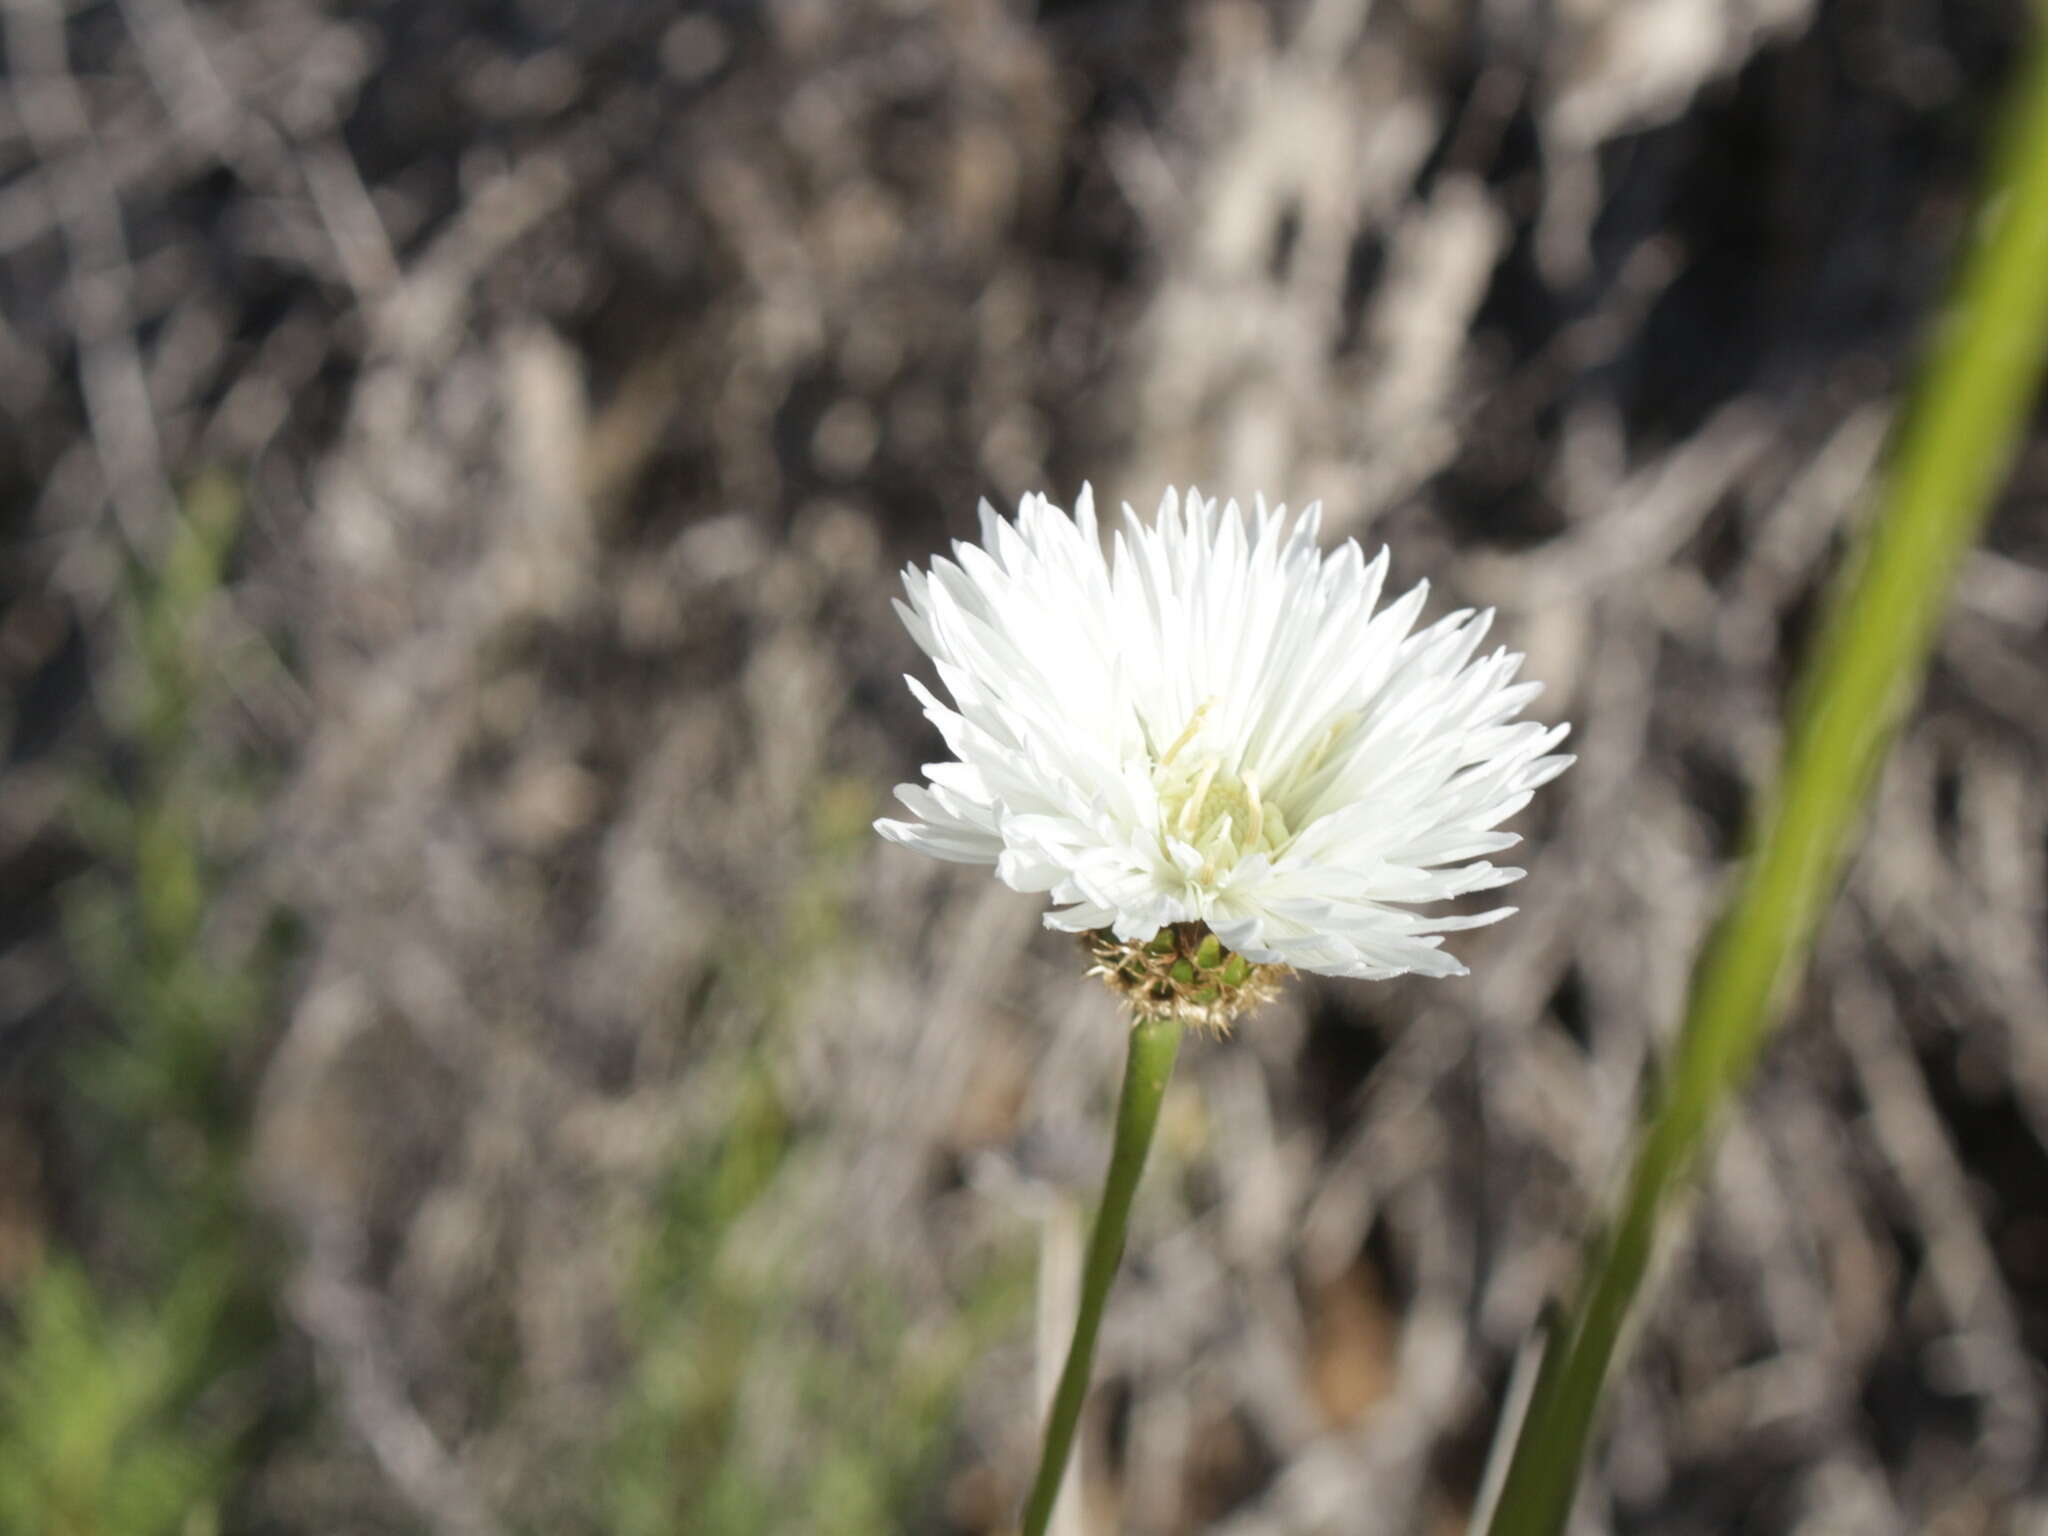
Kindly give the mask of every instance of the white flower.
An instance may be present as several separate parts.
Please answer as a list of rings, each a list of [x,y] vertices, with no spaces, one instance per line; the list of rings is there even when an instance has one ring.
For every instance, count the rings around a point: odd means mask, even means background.
[[[1572,760],[1552,753],[1568,728],[1513,720],[1541,685],[1513,682],[1523,657],[1503,650],[1473,659],[1493,615],[1463,610],[1416,631],[1427,583],[1379,609],[1388,553],[1367,562],[1355,540],[1326,555],[1316,545],[1319,506],[1294,519],[1259,500],[1255,514],[1170,490],[1150,527],[1129,510],[1106,559],[1086,486],[1071,517],[1041,495],[1026,496],[1013,523],[981,504],[981,544],[955,543],[954,558],[907,570],[903,622],[933,660],[953,707],[908,680],[957,760],[927,765],[928,784],[896,789],[916,821],[879,820],[881,835],[941,859],[989,865],[1013,889],[1051,894],[1048,926],[1142,942],[1170,924],[1200,923],[1247,960],[1358,978],[1463,974],[1440,936],[1509,915],[1427,915],[1410,908],[1504,885],[1522,874],[1485,861],[1519,839],[1497,828]]]

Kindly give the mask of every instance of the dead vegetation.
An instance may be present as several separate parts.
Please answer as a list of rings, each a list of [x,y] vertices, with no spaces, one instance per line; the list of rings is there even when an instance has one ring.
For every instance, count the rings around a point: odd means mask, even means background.
[[[995,1531],[1029,1471],[1034,1338],[1054,1337],[1120,1052],[1111,1005],[1023,898],[884,847],[864,825],[932,743],[896,675],[914,660],[887,607],[896,566],[969,529],[975,497],[1078,485],[1147,505],[1167,481],[1308,501],[1456,603],[1494,603],[1582,758],[1531,819],[1520,917],[1468,940],[1469,981],[1303,987],[1229,1041],[1188,1051],[1105,1338],[1082,1529],[1253,1535],[1459,1530],[1517,1354],[1600,1203],[1776,735],[1789,666],[1854,515],[1962,219],[1986,113],[2022,8],[1704,0],[1570,6],[804,0],[683,9],[478,0],[366,7],[8,0],[0,107],[0,468],[13,506],[0,650],[8,691],[0,934],[0,1283],[16,1294],[46,1245],[104,1254],[59,1056],[93,1015],[52,903],[85,862],[64,786],[109,740],[95,697],[118,664],[121,572],[163,557],[193,472],[223,465],[248,487],[247,536],[198,642],[226,684],[202,727],[278,765],[275,788],[226,819],[216,929],[290,913],[297,959],[241,1058],[249,1181],[289,1247],[276,1360],[316,1406],[235,1469],[230,1530]],[[2048,448],[2037,442],[1977,558],[1793,1025],[1728,1134],[1640,1341],[1583,1505],[1586,1531],[2039,1531],[2048,1281],[2048,954],[2044,934]]]

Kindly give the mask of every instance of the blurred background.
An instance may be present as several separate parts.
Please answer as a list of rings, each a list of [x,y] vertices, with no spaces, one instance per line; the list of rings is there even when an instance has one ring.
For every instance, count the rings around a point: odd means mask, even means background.
[[[898,572],[1031,488],[1153,505],[1165,483],[1324,505],[1328,532],[1393,546],[1395,580],[1498,608],[1583,758],[1528,814],[1520,917],[1462,939],[1459,982],[1303,984],[1232,1038],[1185,1052],[1108,1320],[1077,1533],[1456,1533],[1470,1509],[1514,1360],[1602,1203],[1752,797],[1773,763],[1784,692],[1956,253],[1992,114],[2028,19],[2021,0],[735,0],[711,6],[600,0],[5,0],[0,21],[0,1532],[80,1536],[214,1533],[995,1533],[1012,1517],[1035,1453],[1034,1395],[1102,1162],[1122,1043],[1113,1007],[1029,898],[879,843],[867,823],[940,746],[899,679],[922,663],[888,607]],[[1978,553],[1795,1016],[1721,1143],[1628,1367],[1583,1502],[1583,1532],[2042,1533],[2048,1344],[2048,429],[2041,430]]]

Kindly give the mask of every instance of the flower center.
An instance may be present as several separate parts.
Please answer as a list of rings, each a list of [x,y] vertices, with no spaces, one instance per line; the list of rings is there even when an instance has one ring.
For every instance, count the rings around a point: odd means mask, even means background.
[[[1163,835],[1194,847],[1202,862],[1191,878],[1207,887],[1249,852],[1276,850],[1292,836],[1280,808],[1264,796],[1256,776],[1229,772],[1218,755],[1187,751],[1198,735],[1209,705],[1205,703],[1157,764],[1152,775],[1160,797]]]

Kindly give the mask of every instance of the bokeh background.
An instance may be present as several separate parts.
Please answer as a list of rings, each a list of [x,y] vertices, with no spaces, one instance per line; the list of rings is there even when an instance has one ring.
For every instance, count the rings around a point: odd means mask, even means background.
[[[1635,1103],[1776,744],[1788,673],[1856,517],[1969,215],[1974,174],[2027,18],[2021,0],[771,0],[703,6],[596,0],[8,0],[0,9],[0,688],[0,1531],[36,1536],[211,1533],[996,1533],[1021,1495],[1121,1056],[1116,1014],[1030,899],[879,843],[867,823],[939,744],[899,681],[919,660],[888,607],[897,572],[1030,488],[1152,503],[1167,482],[1306,502],[1454,605],[1493,604],[1583,758],[1529,813],[1521,916],[1463,939],[1464,981],[1304,984],[1229,1040],[1185,1052],[1107,1329],[1074,1535],[1458,1532],[1517,1357],[1613,1184]],[[1622,1380],[1581,1508],[1583,1532],[2042,1533],[2048,1342],[2048,431],[2035,433],[1957,605],[1794,1018],[1720,1146]]]

